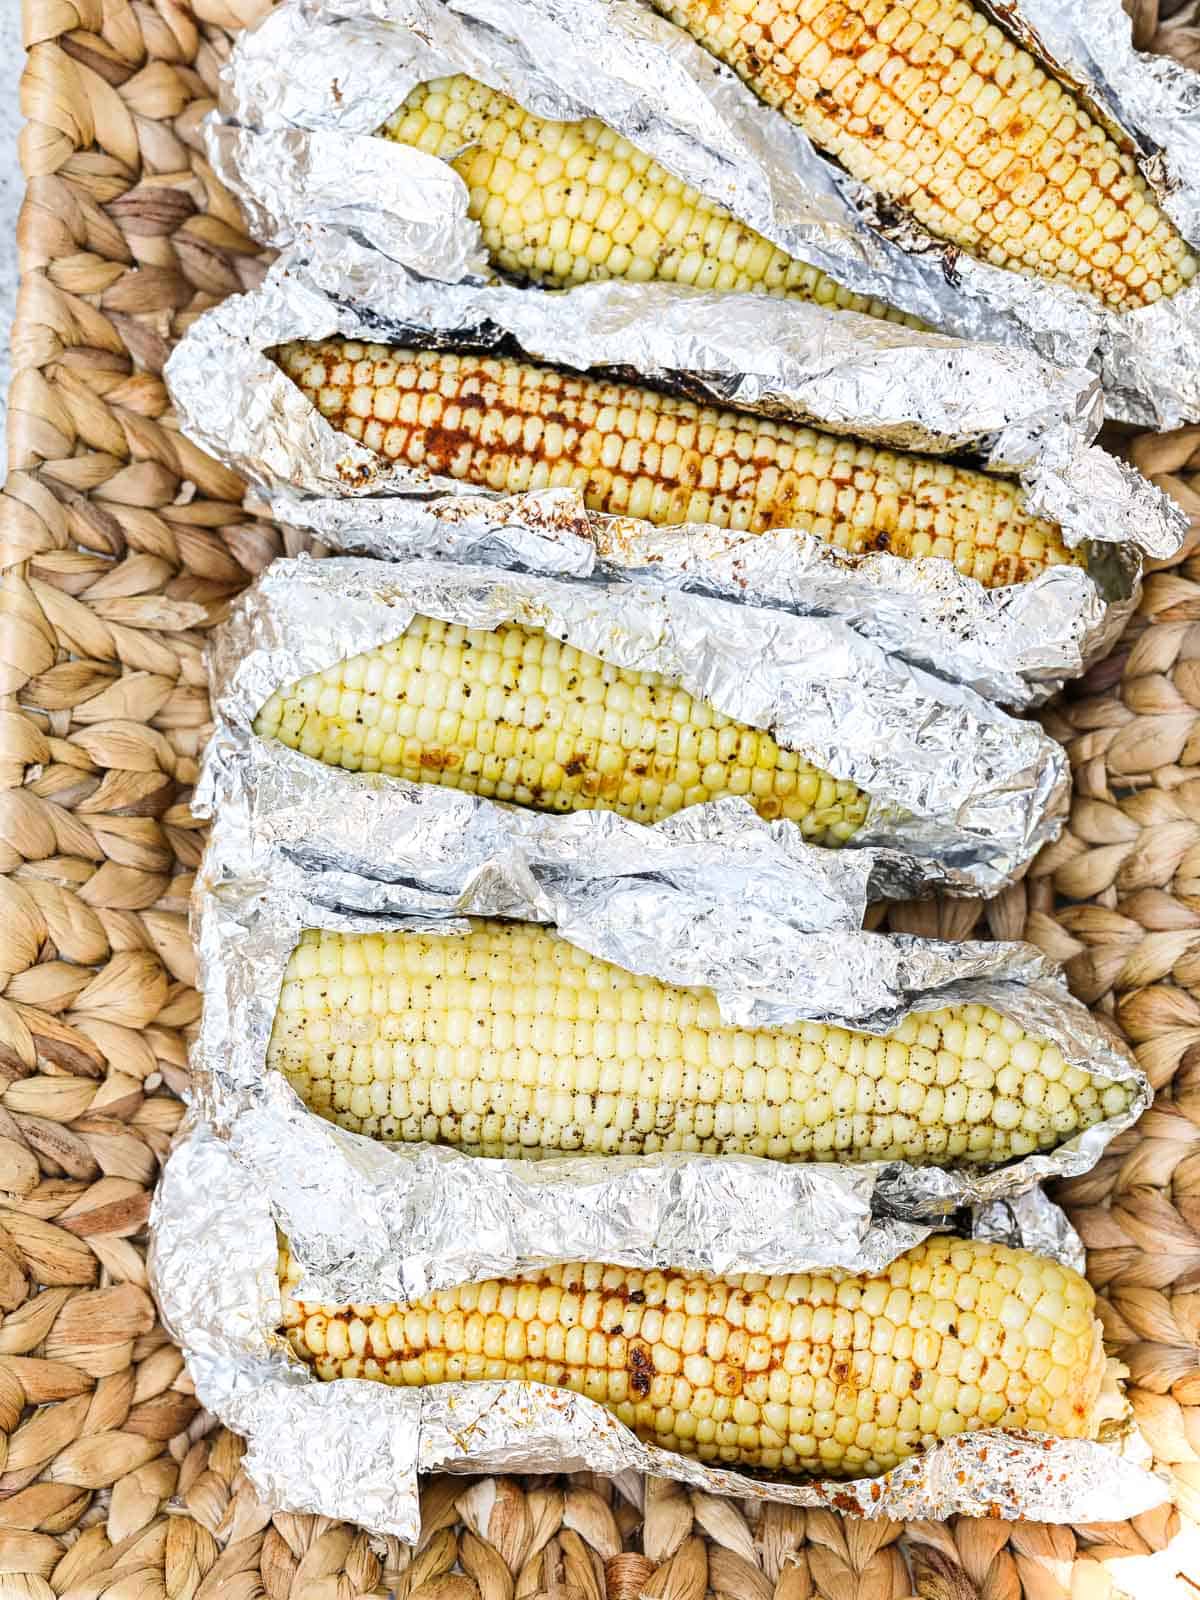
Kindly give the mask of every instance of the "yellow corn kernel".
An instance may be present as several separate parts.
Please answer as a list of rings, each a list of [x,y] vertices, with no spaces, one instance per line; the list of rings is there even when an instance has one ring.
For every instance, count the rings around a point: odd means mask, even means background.
[[[1117,310],[1127,310],[1176,293],[1196,276],[1197,259],[1161,209],[1132,155],[1105,132],[1078,98],[968,0],[761,0],[652,0],[656,7],[740,76],[765,103],[777,109],[853,176],[911,213],[930,233],[993,265],[1070,284]]]
[[[570,1153],[633,1155],[662,1151],[752,1155],[782,1160],[899,1160],[942,1167],[993,1166],[1033,1151],[1046,1151],[1131,1102],[1129,1086],[1083,1075],[1075,1092],[1064,1088],[1056,1115],[1046,1100],[1053,1075],[1063,1069],[1059,1050],[988,1007],[969,1005],[914,1015],[884,1039],[817,1022],[773,1030],[726,1026],[710,990],[680,988],[622,970],[537,925],[476,921],[462,938],[406,930],[356,935],[308,930],[287,965],[267,1058],[308,1106],[346,1129],[388,1141],[443,1143],[491,1158]]]
[[[1018,483],[958,465],[894,451],[768,418],[720,409],[633,385],[602,382],[511,359],[394,348],[337,340],[283,346],[274,358],[331,425],[391,461],[506,494],[546,488],[575,488],[593,511],[636,516],[658,525],[694,522],[752,532],[788,526],[855,555],[885,550],[899,557],[941,557],[988,588],[1024,582],[1049,566],[1083,561],[1064,545],[1058,525],[1029,512]]]
[[[479,225],[488,255],[499,268],[521,280],[554,288],[613,278],[665,281],[728,291],[772,293],[921,326],[876,298],[852,292],[819,269],[791,257],[673,175],[601,121],[555,122],[533,115],[504,94],[463,74],[420,83],[381,129],[387,138],[448,162],[469,189],[469,215]]]
[[[604,1404],[642,1439],[709,1463],[789,1474],[853,1477],[878,1475],[954,1433],[989,1427],[1025,1428],[1064,1438],[1095,1437],[1104,1409],[1105,1358],[1092,1289],[1079,1274],[1026,1251],[938,1236],[911,1250],[875,1277],[836,1272],[738,1278],[580,1263],[438,1292],[407,1307],[314,1307],[293,1298],[301,1274],[284,1247],[280,1259],[284,1331],[296,1355],[324,1380],[356,1375],[404,1387],[456,1381],[525,1380],[573,1390]]]
[[[728,795],[743,795],[762,816],[793,821],[813,844],[842,845],[867,817],[868,797],[853,784],[823,773],[758,729],[740,726],[658,674],[621,669],[533,629],[513,624],[478,632],[418,615],[400,638],[276,691],[255,718],[254,730],[331,765],[450,787],[548,812],[605,809],[651,824],[686,807]]]

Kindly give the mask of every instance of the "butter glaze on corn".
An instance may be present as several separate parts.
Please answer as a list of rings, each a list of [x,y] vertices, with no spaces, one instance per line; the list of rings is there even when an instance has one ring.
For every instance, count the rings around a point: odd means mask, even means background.
[[[334,427],[391,460],[505,494],[549,487],[575,487],[592,510],[640,517],[660,526],[688,521],[753,532],[790,526],[855,555],[884,550],[900,557],[940,556],[988,588],[1019,583],[1054,565],[1082,562],[1082,554],[1066,549],[1057,524],[1028,512],[1018,483],[924,456],[896,452],[768,418],[703,405],[638,386],[602,382],[517,360],[333,341],[289,344],[274,353],[280,366]]]
[[[930,232],[999,267],[1069,283],[1119,311],[1175,294],[1195,276],[1197,259],[1162,210],[1131,154],[1121,149],[1077,99],[983,13],[964,0],[652,0],[657,8],[733,69],[766,104],[776,108],[855,177],[913,214]]]
[[[390,140],[419,149],[450,164],[469,190],[469,216],[478,224],[491,261],[514,277],[555,289],[605,279],[658,280],[706,289],[773,293],[919,326],[918,322],[876,299],[848,290],[818,268],[791,257],[680,180],[597,118],[568,122],[546,120],[527,111],[509,97],[463,74],[420,83],[381,130]]]
[[[659,675],[615,667],[537,630],[513,624],[478,632],[418,615],[401,637],[275,692],[255,719],[254,730],[331,765],[438,784],[544,811],[606,809],[651,824],[688,806],[727,795],[743,795],[763,817],[789,819],[814,843],[840,846],[858,830],[866,816],[869,798],[853,784],[825,774],[760,730],[738,724]]]
[[[813,1022],[776,1030],[726,1026],[710,990],[671,986],[600,960],[541,926],[480,921],[462,938],[407,931],[357,935],[307,931],[287,965],[268,1055],[307,1105],[345,1128],[385,1140],[447,1144],[495,1158],[575,1152],[632,1155],[664,1150],[754,1155],[785,1160],[900,1160],[940,1166],[988,1166],[1059,1145],[1082,1129],[1129,1107],[1129,1089],[1066,1064],[1059,1050],[987,1007],[969,1004],[914,1016],[883,1039]]]
[[[872,1277],[837,1273],[729,1277],[575,1264],[443,1291],[410,1305],[330,1307],[299,1303],[292,1294],[301,1277],[284,1247],[280,1259],[284,1328],[293,1350],[323,1381],[351,1376],[416,1388],[444,1382],[519,1379],[572,1389],[606,1406],[644,1440],[709,1462],[786,1473],[847,1477],[876,1475],[945,1438],[974,1428],[1019,1427],[1067,1438],[1095,1437],[1104,1409],[1105,1360],[1092,1289],[1078,1273],[1027,1252],[993,1244],[935,1237]]]

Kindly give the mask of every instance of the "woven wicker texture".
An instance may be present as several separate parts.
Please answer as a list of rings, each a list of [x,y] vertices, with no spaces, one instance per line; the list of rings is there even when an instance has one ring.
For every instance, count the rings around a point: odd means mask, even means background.
[[[408,1600],[706,1600],[889,1600],[914,1593],[939,1600],[1109,1600],[1200,1515],[1200,557],[1154,575],[1124,647],[1048,715],[1076,767],[1071,828],[1022,885],[983,912],[982,928],[1030,938],[1067,963],[1075,989],[1124,1028],[1159,1091],[1154,1111],[1065,1197],[1087,1242],[1111,1341],[1132,1370],[1138,1418],[1175,1482],[1177,1505],[1127,1523],[1077,1529],[967,1521],[903,1526],[711,1500],[652,1482],[643,1514],[602,1481],[437,1479],[427,1487],[424,1542],[418,1553],[317,1518],[265,1515],[239,1468],[240,1445],[201,1414],[146,1291],[144,1236],[151,1186],[181,1112],[186,1030],[198,1015],[185,906],[203,838],[186,805],[207,720],[200,649],[231,595],[285,547],[277,529],[245,518],[239,481],[179,438],[159,375],[171,342],[195,315],[262,271],[233,203],[214,181],[197,136],[232,29],[252,19],[257,0],[27,0],[22,265],[10,422],[10,476],[0,507],[0,1311],[0,1598],[343,1600],[392,1591]],[[1200,428],[1129,442],[1135,458],[1199,517]],[[1135,0],[1138,41],[1200,62],[1198,16]],[[975,905],[894,909],[892,925],[962,937],[981,921]],[[1151,1595],[1165,1594],[1186,1562],[1167,1553]]]

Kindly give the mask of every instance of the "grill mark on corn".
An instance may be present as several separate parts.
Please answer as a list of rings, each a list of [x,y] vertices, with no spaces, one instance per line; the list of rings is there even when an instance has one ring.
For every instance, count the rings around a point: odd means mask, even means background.
[[[531,628],[508,624],[491,631],[474,631],[418,616],[400,638],[277,691],[256,716],[254,730],[331,765],[445,785],[536,809],[566,811],[601,807],[649,824],[722,795],[741,795],[764,817],[790,819],[813,844],[842,845],[863,825],[869,802],[865,792],[814,767],[796,752],[782,748],[764,731],[737,724],[657,673],[626,671]]]
[[[689,521],[753,532],[791,526],[855,555],[884,549],[903,558],[939,556],[989,588],[1027,581],[1050,565],[1083,563],[1083,553],[1066,549],[1057,524],[1029,513],[1019,484],[961,466],[834,436],[774,419],[726,410],[634,385],[602,382],[507,358],[403,349],[338,340],[287,345],[274,353],[280,366],[334,427],[393,461],[506,494],[547,487],[575,487],[594,511],[636,516],[660,525]]]
[[[762,100],[801,127],[817,146],[885,198],[906,208],[932,233],[997,266],[1069,283],[1120,311],[1175,294],[1195,276],[1197,259],[1157,203],[1131,152],[1122,149],[1072,94],[994,23],[963,0],[800,0],[785,6],[770,0],[652,0],[658,8],[736,72]]]
[[[316,1306],[293,1298],[301,1274],[284,1246],[279,1257],[284,1331],[295,1353],[322,1379],[363,1378],[403,1386],[519,1378],[572,1389],[606,1405],[644,1439],[701,1459],[774,1472],[836,1476],[874,1475],[968,1428],[1021,1427],[1064,1437],[1094,1437],[1100,1420],[1104,1357],[1093,1291],[1077,1273],[1025,1251],[940,1236],[910,1251],[877,1275],[827,1273],[731,1277],[577,1264],[441,1291],[411,1305]]]
[[[630,1341],[629,1350],[630,1389],[638,1398],[643,1398],[649,1394],[655,1373],[652,1356],[647,1346],[639,1341]]]
[[[989,1008],[971,1004],[916,1015],[882,1038],[816,1022],[764,1030],[725,1026],[711,990],[675,987],[597,959],[546,928],[476,920],[462,938],[405,931],[353,935],[310,929],[288,959],[267,1058],[312,1109],[352,1131],[390,1141],[443,1143],[491,1157],[534,1157],[571,1152],[634,1155],[665,1150],[800,1160],[902,1160],[940,1166],[991,1166],[1056,1145],[1130,1104],[1131,1089],[1068,1065],[1057,1047]]]
[[[604,279],[661,280],[707,289],[772,293],[921,326],[876,298],[855,294],[815,267],[791,257],[680,180],[595,117],[572,122],[547,121],[528,112],[510,98],[463,74],[420,83],[381,130],[387,138],[448,162],[467,187],[469,216],[479,225],[487,253],[498,267],[520,279],[556,289]]]

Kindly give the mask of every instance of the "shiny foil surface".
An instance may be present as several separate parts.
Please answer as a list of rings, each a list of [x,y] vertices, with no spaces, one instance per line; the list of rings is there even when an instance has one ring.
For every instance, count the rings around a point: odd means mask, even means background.
[[[394,1388],[368,1380],[320,1381],[292,1355],[282,1334],[275,1226],[256,1179],[208,1130],[185,1130],[167,1164],[153,1205],[150,1272],[165,1324],[182,1349],[200,1401],[248,1441],[243,1466],[268,1505],[348,1520],[411,1542],[419,1535],[418,1473],[439,1470],[474,1473],[592,1470],[614,1476],[629,1470],[671,1478],[712,1493],[902,1519],[947,1517],[955,1513],[1079,1523],[1121,1520],[1163,1502],[1168,1485],[1141,1465],[1146,1450],[1136,1434],[1112,1445],[993,1430],[959,1435],[877,1479],[776,1482],[718,1468],[642,1443],[608,1411],[576,1393],[524,1382],[448,1383],[422,1390]]]
[[[197,882],[194,917],[205,1006],[192,1057],[198,1105],[257,1179],[317,1286],[310,1297],[330,1303],[409,1298],[468,1279],[521,1270],[537,1262],[595,1259],[648,1268],[665,1262],[698,1270],[779,1272],[810,1265],[873,1268],[889,1260],[962,1207],[976,1207],[989,1237],[1031,1236],[1042,1250],[1075,1264],[1083,1250],[1056,1206],[1021,1200],[1041,1179],[1083,1173],[1150,1102],[1149,1086],[1132,1057],[1067,990],[1055,968],[1031,944],[941,941],[861,931],[865,883],[846,853],[795,846],[782,894],[772,854],[713,858],[713,838],[650,830],[650,853],[623,851],[615,838],[601,854],[549,861],[533,849],[523,858],[496,848],[481,870],[482,840],[447,858],[439,840],[426,851],[406,795],[263,744],[257,761],[232,775]],[[307,1109],[266,1057],[286,964],[304,929],[374,932],[408,926],[452,939],[466,931],[466,914],[551,923],[567,939],[601,959],[673,984],[710,988],[727,1024],[775,1027],[811,1019],[885,1034],[912,1014],[956,1004],[985,1004],[1060,1048],[1067,1063],[1133,1089],[1130,1107],[1061,1144],[992,1170],[919,1168],[903,1162],[791,1163],[735,1155],[556,1156],[537,1161],[478,1158],[449,1148],[385,1143],[338,1128]]]
[[[259,290],[227,301],[199,319],[172,353],[165,375],[186,433],[254,483],[275,518],[307,529],[338,550],[488,561],[577,577],[592,572],[845,620],[882,647],[1014,707],[1038,702],[1111,648],[1136,603],[1143,558],[1173,554],[1187,526],[1181,510],[1132,468],[1092,444],[1102,419],[1097,384],[1088,372],[1058,368],[1028,350],[965,344],[867,318],[766,296],[688,293],[664,284],[596,283],[561,295],[497,284],[435,282],[418,276],[347,235],[319,227],[279,260]],[[973,455],[991,470],[1020,477],[1030,507],[1060,523],[1067,544],[1086,546],[1086,565],[1052,567],[1023,584],[988,590],[941,558],[901,559],[884,552],[849,557],[800,529],[751,534],[691,524],[670,526],[588,512],[576,491],[548,490],[498,500],[457,480],[390,462],[333,428],[265,352],[284,341],[337,335],[367,340],[482,345],[514,340],[532,358],[571,368],[620,367],[744,409],[787,416],[898,448]]]
[[[426,274],[454,276],[473,270],[480,240],[459,193],[446,204],[447,175],[422,155],[393,145],[390,161],[378,152],[374,131],[421,80],[466,71],[550,120],[596,116],[791,255],[819,266],[851,289],[880,298],[960,337],[1024,344],[1061,364],[1091,367],[1102,374],[1110,415],[1143,426],[1166,428],[1200,416],[1200,282],[1154,304],[1120,314],[1070,286],[994,267],[938,239],[817,153],[802,132],[768,107],[684,32],[633,0],[293,0],[242,40],[223,76],[219,116],[209,125],[209,153],[220,175],[248,200],[261,235],[278,243],[312,220],[354,230],[376,248]],[[1186,240],[1200,246],[1200,76],[1167,57],[1136,53],[1120,0],[1014,0],[987,9],[1070,86],[1137,160],[1145,177]]]
[[[400,636],[416,613],[483,630],[511,621],[541,629],[614,665],[659,673],[735,721],[761,728],[835,777],[853,782],[870,797],[866,819],[845,849],[873,851],[871,885],[876,896],[901,898],[938,886],[959,892],[993,892],[1020,873],[1040,847],[1060,832],[1068,782],[1065,753],[1035,724],[1012,718],[968,690],[906,665],[834,619],[812,618],[623,582],[574,583],[492,567],[342,558],[317,561],[304,557],[276,562],[238,601],[211,643],[209,660],[212,701],[218,725],[207,768],[216,775],[253,742],[252,720],[276,688]],[[547,837],[608,837],[612,824],[602,811],[541,816],[533,826]],[[426,784],[416,786],[425,807],[462,806],[491,813],[495,804]],[[747,801],[736,802],[748,825],[756,815]],[[374,780],[403,791],[410,787],[397,779]],[[652,830],[630,823],[639,837]]]

